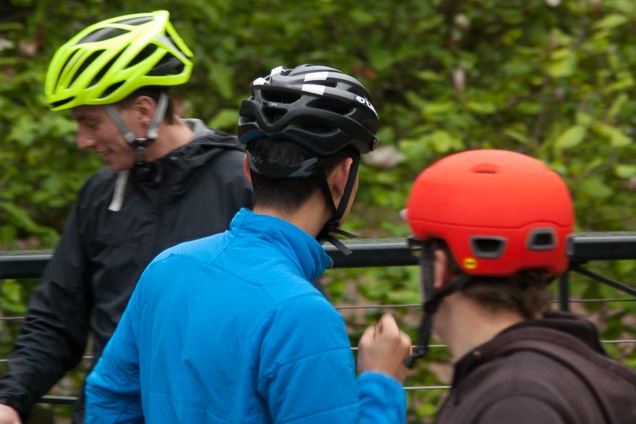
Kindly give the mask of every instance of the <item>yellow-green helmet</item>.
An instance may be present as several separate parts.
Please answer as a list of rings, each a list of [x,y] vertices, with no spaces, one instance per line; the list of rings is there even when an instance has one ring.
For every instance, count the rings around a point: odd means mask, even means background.
[[[155,12],[126,15],[99,22],[86,28],[57,50],[48,68],[45,84],[45,94],[51,110],[57,111],[84,105],[103,105],[112,104],[122,100],[139,88],[147,86],[171,86],[185,83],[189,79],[192,69],[192,52],[185,44],[169,21],[169,11],[156,11]]]

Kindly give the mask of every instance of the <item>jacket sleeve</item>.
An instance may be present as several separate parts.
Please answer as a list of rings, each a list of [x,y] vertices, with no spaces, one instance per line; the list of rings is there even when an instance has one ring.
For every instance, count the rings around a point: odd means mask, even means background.
[[[396,423],[405,422],[405,396],[397,381],[380,374],[362,375],[357,381],[355,375],[355,365],[343,319],[326,301],[323,302],[289,302],[279,308],[263,341],[259,362],[262,366],[256,389],[267,401],[272,423],[299,423],[308,424],[329,422],[334,423]]]
[[[86,347],[90,304],[89,282],[86,277],[88,266],[85,261],[78,229],[78,210],[74,208],[68,219],[61,239],[40,281],[30,299],[26,318],[9,359],[6,373],[0,380],[0,402],[16,409],[24,421],[28,416],[31,406],[39,400],[63,375],[80,361]]]
[[[141,395],[140,373],[138,343],[138,304],[140,300],[142,283],[141,281],[134,292],[121,320],[98,362],[87,378],[85,390],[86,402],[85,420],[86,424],[97,423],[103,424],[112,423],[144,423]]]
[[[394,378],[380,373],[372,372],[364,372],[358,376],[357,382],[360,392],[361,405],[360,408],[360,423],[384,423],[389,424],[406,422],[406,394],[401,384]]]

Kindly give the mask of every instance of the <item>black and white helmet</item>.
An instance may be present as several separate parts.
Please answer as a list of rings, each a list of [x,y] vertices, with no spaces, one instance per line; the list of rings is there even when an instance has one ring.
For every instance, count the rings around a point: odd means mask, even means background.
[[[238,133],[241,143],[246,144],[258,138],[283,139],[294,142],[318,156],[329,156],[349,145],[353,146],[361,153],[367,153],[373,150],[379,145],[379,141],[375,136],[379,123],[378,116],[371,102],[369,92],[357,79],[331,67],[307,64],[290,69],[281,66],[273,69],[268,77],[255,79],[251,85],[252,96],[242,102],[239,113]]]
[[[357,79],[331,67],[307,64],[290,69],[281,66],[272,70],[269,76],[255,79],[251,85],[252,96],[242,102],[239,112],[238,133],[240,143],[247,145],[247,154],[251,171],[272,178],[307,178],[318,173],[320,167],[316,166],[319,157],[329,157],[351,145],[361,154],[374,150],[380,143],[375,134],[379,125],[378,115],[371,102],[369,92]],[[332,212],[331,218],[325,222],[316,239],[329,241],[345,254],[351,254],[350,250],[335,238],[334,234],[353,236],[339,229],[341,219],[344,215],[356,180],[361,155],[354,155],[346,186],[337,206],[323,174],[319,181],[320,187]],[[310,155],[300,164],[289,166],[276,163],[274,167],[265,161],[255,163],[249,148],[250,142],[263,138],[275,141],[283,141],[293,143],[303,148]]]

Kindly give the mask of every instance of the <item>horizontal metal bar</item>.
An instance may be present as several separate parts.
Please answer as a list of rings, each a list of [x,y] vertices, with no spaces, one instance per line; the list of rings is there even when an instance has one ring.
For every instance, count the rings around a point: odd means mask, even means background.
[[[354,252],[350,256],[345,255],[332,246],[327,244],[324,247],[334,260],[334,268],[342,268],[382,266],[397,266],[416,265],[416,258],[411,255],[405,238],[388,238],[386,239],[358,239],[348,240],[344,243]],[[594,260],[615,260],[636,259],[636,232],[586,232],[573,234],[568,243],[567,252],[572,262],[584,262]]]
[[[636,259],[636,233],[632,232],[582,232],[573,234],[569,242],[567,252],[572,261],[609,260],[615,260]]]
[[[335,268],[403,266],[416,265],[416,259],[410,254],[405,238],[386,238],[384,239],[360,239],[346,240],[344,244],[352,250],[352,255],[345,255],[329,244],[325,244],[325,250],[333,259]],[[588,233],[576,233],[571,237],[568,247],[568,253],[572,261],[581,262],[593,260],[611,260],[636,259],[636,232],[590,232]],[[10,251],[0,253],[0,279],[17,278],[39,278],[52,255],[52,251]]]
[[[38,403],[48,404],[63,405],[73,405],[77,399],[77,397],[71,396],[56,396],[48,395],[42,397]]]
[[[18,251],[14,252],[0,252],[0,279],[21,278],[39,278],[43,272],[52,255],[52,251]]]
[[[418,260],[411,254],[405,238],[393,238],[389,239],[358,239],[348,240],[344,242],[347,247],[352,250],[352,254],[346,255],[339,251],[333,246],[329,244],[324,244],[324,249],[333,258],[333,268],[375,267],[398,266],[416,265]]]
[[[451,386],[447,385],[440,385],[436,386],[405,386],[402,388],[406,391],[410,391],[429,390],[447,390],[451,388]]]

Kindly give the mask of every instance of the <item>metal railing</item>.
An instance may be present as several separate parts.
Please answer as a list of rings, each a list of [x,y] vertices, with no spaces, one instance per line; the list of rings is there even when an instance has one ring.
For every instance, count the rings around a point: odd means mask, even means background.
[[[558,282],[558,302],[560,310],[569,310],[571,302],[570,283],[571,272],[577,273],[614,288],[633,297],[629,299],[602,299],[606,301],[636,301],[636,287],[600,275],[588,269],[585,265],[591,261],[636,260],[636,233],[626,232],[595,232],[593,233],[575,233],[569,242],[568,253],[571,263],[567,272],[563,273]],[[332,258],[334,268],[384,267],[401,266],[411,266],[417,264],[416,258],[410,254],[406,239],[364,239],[352,240],[345,243],[353,253],[347,256],[330,245],[325,245],[325,249]],[[19,251],[17,252],[0,252],[0,279],[18,279],[39,278],[52,255],[52,251]],[[45,396],[41,403],[58,404],[72,404],[76,398],[66,396]],[[354,308],[384,308],[407,307],[420,308],[419,304],[401,305],[361,305],[346,307],[338,309]],[[444,389],[448,386],[419,386],[405,388],[408,390]],[[631,343],[636,344],[636,340],[607,340],[603,343]],[[7,359],[0,359],[1,363]]]

